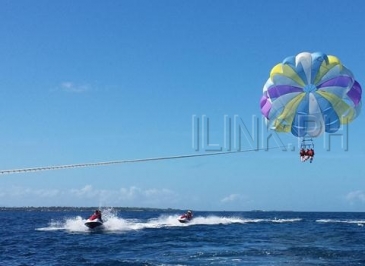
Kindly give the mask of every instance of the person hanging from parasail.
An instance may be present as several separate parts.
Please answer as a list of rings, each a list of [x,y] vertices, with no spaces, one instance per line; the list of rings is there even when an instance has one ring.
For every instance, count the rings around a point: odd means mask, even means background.
[[[314,154],[314,150],[315,149],[311,148],[307,150],[307,155],[309,158],[311,164],[313,160],[313,159],[315,152]]]
[[[305,161],[306,151],[304,148],[301,148],[300,152],[299,155],[300,153],[300,158],[303,163]]]

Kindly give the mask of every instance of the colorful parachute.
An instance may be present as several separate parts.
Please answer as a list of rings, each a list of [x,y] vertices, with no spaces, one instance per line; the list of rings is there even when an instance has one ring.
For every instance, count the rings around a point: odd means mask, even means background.
[[[360,84],[355,80],[353,75],[350,70],[343,66],[338,58],[334,56],[321,53],[310,53],[304,52],[294,56],[286,58],[282,63],[276,65],[271,71],[270,76],[263,88],[263,95],[260,102],[261,112],[266,119],[270,128],[278,132],[291,132],[294,136],[301,137],[316,137],[324,132],[333,133],[340,129],[342,124],[346,124],[352,121],[359,115],[361,107],[361,98],[362,90]]]

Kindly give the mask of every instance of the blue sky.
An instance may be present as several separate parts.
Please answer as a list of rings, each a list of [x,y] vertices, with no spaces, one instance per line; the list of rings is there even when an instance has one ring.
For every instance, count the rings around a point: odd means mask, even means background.
[[[354,74],[360,84],[365,84],[363,30],[365,26],[363,1],[306,1],[301,3],[287,0],[281,1],[107,1],[2,1],[1,5],[0,28],[0,88],[0,170],[8,169],[134,159],[204,153],[218,146],[226,152],[224,119],[237,117],[251,130],[253,116],[261,122],[259,103],[263,87],[273,66],[287,57],[304,51],[313,52],[319,51],[337,56]],[[364,116],[361,115],[341,133],[344,137],[332,135],[329,150],[323,137],[316,139],[316,157],[313,164],[300,162],[297,147],[295,151],[274,149],[278,144],[270,138],[269,150],[193,158],[5,175],[0,176],[0,206],[127,206],[173,208],[201,210],[238,210],[365,211],[365,172],[363,168],[365,144],[362,139]],[[193,145],[193,136],[209,136],[209,145],[201,145],[198,152]],[[201,123],[205,118],[209,120],[209,130],[192,133],[196,127],[194,117]],[[285,144],[297,145],[297,140],[291,135],[278,135]],[[255,136],[267,136],[258,126],[251,133]],[[247,150],[253,147],[242,137],[242,149]]]

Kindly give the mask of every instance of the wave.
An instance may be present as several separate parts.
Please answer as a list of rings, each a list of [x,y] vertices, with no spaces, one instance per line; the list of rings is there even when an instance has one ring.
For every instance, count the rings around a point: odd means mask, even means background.
[[[179,215],[160,215],[159,217],[148,219],[126,219],[118,216],[116,212],[112,210],[103,210],[104,225],[96,230],[94,229],[91,231],[121,232],[151,228],[174,227],[181,227],[199,225],[222,225],[237,224],[260,223],[290,223],[303,221],[301,218],[277,219],[278,218],[268,219],[258,219],[237,217],[221,216],[196,216],[191,222],[184,224],[179,222],[178,219]],[[80,216],[70,218],[66,218],[61,221],[50,221],[47,227],[37,228],[36,230],[46,231],[63,230],[74,232],[91,232],[84,224],[86,220]]]
[[[315,221],[319,223],[343,223],[352,224],[356,224],[360,226],[364,226],[365,224],[365,220],[360,220],[344,219],[319,219]]]
[[[187,225],[193,225],[200,224],[204,225],[229,224],[237,223],[241,224],[254,223],[283,223],[298,222],[302,220],[301,218],[278,219],[277,218],[269,219],[256,219],[252,218],[230,217],[212,216],[208,216],[206,217],[196,217]]]

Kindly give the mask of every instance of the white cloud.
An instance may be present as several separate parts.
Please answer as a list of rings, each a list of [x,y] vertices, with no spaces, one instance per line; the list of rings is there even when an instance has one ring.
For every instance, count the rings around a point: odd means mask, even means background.
[[[62,192],[56,189],[34,189],[15,186],[4,190],[0,192],[0,197],[7,197],[5,198],[14,197],[28,197],[28,196],[45,198],[46,197],[55,197],[60,195],[61,193]]]
[[[252,201],[248,196],[241,194],[235,193],[233,193],[221,199],[220,202],[221,207],[225,209],[226,210],[230,210],[234,211],[243,209],[248,208],[252,205],[253,202]]]
[[[85,206],[90,205],[94,206],[100,203],[111,206],[131,206],[154,207],[173,207],[169,204],[177,203],[177,198],[176,193],[170,190],[162,188],[163,189],[152,188],[144,189],[134,186],[127,188],[103,189],[95,188],[91,185],[85,185],[85,187],[68,189],[38,189],[22,187],[12,187],[5,189],[0,189],[0,194],[1,204],[17,206],[64,206],[62,205]]]
[[[353,191],[348,193],[345,198],[347,198],[345,199],[351,203],[358,202],[358,201],[363,202],[365,202],[365,193],[363,191],[359,190],[355,191]]]
[[[98,191],[94,190],[92,186],[90,185],[86,185],[86,186],[80,189],[70,189],[69,192],[72,195],[74,195],[78,197],[87,197],[87,198],[95,196],[98,194]]]
[[[119,198],[123,199],[132,200],[139,196],[136,196],[142,193],[142,190],[139,188],[133,186],[129,188],[120,188],[118,195]]]
[[[66,81],[67,82],[63,82],[59,85],[59,89],[60,89],[63,91],[75,93],[82,93],[90,90],[90,86],[85,84],[76,84],[72,82]]]
[[[221,198],[221,203],[230,203],[240,201],[242,201],[246,199],[246,197],[242,195],[238,194],[232,194],[228,196],[222,199]]]
[[[162,204],[165,206],[170,203],[175,202],[176,195],[173,191],[166,189],[154,189],[156,188],[148,189],[143,189],[133,186],[129,188],[121,188],[118,195],[116,195],[119,202],[135,202],[137,201],[144,206],[151,206],[151,204],[156,207]]]

